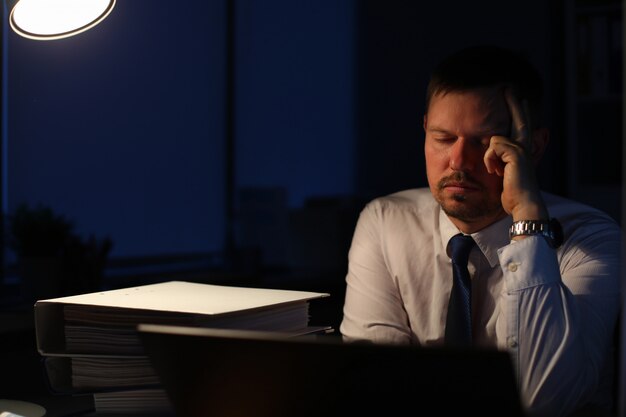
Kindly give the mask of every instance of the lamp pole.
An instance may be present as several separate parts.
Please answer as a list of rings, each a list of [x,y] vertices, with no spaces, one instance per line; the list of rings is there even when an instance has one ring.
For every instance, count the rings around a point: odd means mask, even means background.
[[[235,253],[235,233],[234,229],[235,217],[235,206],[234,202],[235,196],[235,38],[236,28],[235,26],[236,0],[225,0],[226,4],[225,35],[226,42],[225,47],[225,88],[224,92],[225,114],[225,204],[225,223],[224,252],[225,256],[224,263],[226,269],[229,270],[233,268]]]
[[[5,174],[6,166],[5,162],[6,156],[6,147],[8,131],[8,117],[7,102],[8,90],[7,86],[8,48],[8,38],[7,36],[8,26],[5,21],[7,14],[6,5],[5,1],[1,1],[0,8],[0,283],[5,285],[5,251],[6,247],[5,243],[5,226],[7,209],[6,204],[6,188],[5,184],[6,178]]]

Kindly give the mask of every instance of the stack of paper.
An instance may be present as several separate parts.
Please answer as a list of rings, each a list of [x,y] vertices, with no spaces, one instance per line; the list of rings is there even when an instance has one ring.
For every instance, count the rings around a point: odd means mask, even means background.
[[[38,351],[43,356],[49,384],[52,390],[59,393],[93,393],[96,411],[135,413],[141,409],[152,414],[157,409],[167,412],[166,401],[157,376],[143,350],[137,331],[138,324],[167,324],[202,327],[276,331],[296,335],[328,329],[309,327],[309,301],[330,295],[314,292],[222,286],[188,282],[172,281],[163,283],[39,301],[35,304],[35,325]]]
[[[142,389],[136,390],[105,392],[99,392],[94,394],[94,404],[97,413],[107,414],[105,413],[117,414],[122,413],[127,414],[160,415],[173,415],[173,410],[166,393],[163,389]]]

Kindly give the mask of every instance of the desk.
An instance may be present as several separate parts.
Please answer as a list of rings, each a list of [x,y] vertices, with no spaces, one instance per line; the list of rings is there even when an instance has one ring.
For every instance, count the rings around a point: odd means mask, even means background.
[[[17,311],[0,312],[0,398],[32,402],[40,405],[47,410],[46,417],[66,417],[70,416],[91,417],[107,417],[94,411],[93,399],[91,395],[73,396],[52,394],[47,387],[41,362],[42,358],[37,351],[32,307],[28,307]],[[592,409],[583,409],[568,417],[619,417],[615,414]],[[336,333],[327,337],[339,337]],[[119,414],[112,417],[120,417]]]

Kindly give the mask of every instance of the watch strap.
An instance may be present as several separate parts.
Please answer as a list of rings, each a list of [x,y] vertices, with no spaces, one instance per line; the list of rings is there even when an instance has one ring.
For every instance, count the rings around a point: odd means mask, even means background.
[[[513,237],[525,235],[525,236],[540,235],[544,237],[552,248],[557,248],[562,244],[563,238],[562,229],[560,224],[557,219],[552,218],[549,220],[522,220],[514,222],[509,229],[509,238],[512,239]]]

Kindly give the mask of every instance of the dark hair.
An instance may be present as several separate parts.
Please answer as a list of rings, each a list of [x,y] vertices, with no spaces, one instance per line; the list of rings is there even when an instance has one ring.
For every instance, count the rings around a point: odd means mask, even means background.
[[[432,97],[438,94],[445,94],[451,92],[461,92],[484,87],[510,86],[519,98],[528,101],[532,119],[538,121],[541,111],[541,103],[543,92],[543,85],[541,76],[535,67],[523,56],[511,50],[495,46],[486,45],[484,46],[475,46],[463,49],[444,59],[432,72],[426,95],[426,109],[428,110]]]

